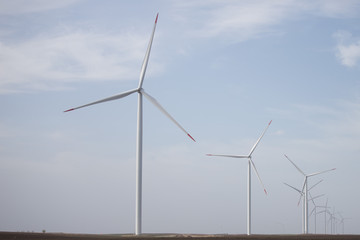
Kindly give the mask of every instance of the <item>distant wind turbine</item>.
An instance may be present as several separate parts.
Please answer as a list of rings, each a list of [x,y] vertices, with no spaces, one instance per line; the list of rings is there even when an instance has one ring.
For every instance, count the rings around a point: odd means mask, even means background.
[[[143,62],[140,74],[139,84],[137,88],[103,99],[87,104],[64,111],[67,112],[72,111],[81,108],[105,102],[119,99],[127,96],[134,93],[138,93],[138,101],[137,124],[137,133],[136,156],[136,206],[135,229],[135,234],[137,235],[141,234],[142,224],[142,147],[143,125],[143,96],[144,96],[172,121],[184,132],[194,141],[195,141],[193,137],[170,115],[156,100],[147,93],[146,93],[142,87],[149,58],[154,35],[158,18],[158,14],[157,13],[153,29],[147,49]]]
[[[306,234],[308,233],[308,178],[310,177],[324,173],[335,170],[336,168],[331,169],[323,171],[310,174],[306,174],[292,161],[290,159],[287,155],[283,154],[304,177],[304,181],[301,192],[304,194],[303,207],[304,205],[304,211],[303,215],[304,215],[303,223],[304,229],[303,228],[303,233]]]
[[[264,190],[265,194],[267,194],[267,192],[262,181],[260,177],[253,161],[252,160],[252,154],[262,138],[269,127],[272,121],[270,121],[268,125],[265,129],[262,134],[253,146],[248,155],[225,155],[211,154],[207,154],[207,156],[218,156],[222,157],[239,158],[244,158],[248,159],[248,179],[247,184],[248,182],[247,189],[247,234],[250,235],[251,233],[251,166],[252,166]]]
[[[317,231],[317,214],[318,214],[317,210],[318,208],[322,208],[325,206],[320,206],[316,204],[314,200],[317,198],[324,196],[326,194],[319,195],[315,197],[312,197],[311,193],[309,191],[310,199],[312,202],[314,206],[313,210],[311,211],[310,216],[314,213],[314,232],[316,235]]]
[[[339,223],[342,227],[342,234],[344,234],[345,230],[344,231],[345,225],[344,227],[345,223],[344,220],[348,219],[352,219],[350,218],[344,218],[340,212],[337,212],[337,213],[340,217],[341,219]]]
[[[296,191],[300,194],[300,198],[299,199],[298,204],[299,206],[302,196],[303,198],[304,193],[300,190],[299,189],[288,184],[284,182],[285,185],[291,188]],[[304,205],[302,207],[302,230],[304,233],[304,221],[305,217],[304,217],[305,212]],[[309,191],[311,190],[316,186],[324,180],[321,180],[315,184],[310,188],[307,190]],[[311,199],[308,201],[312,200],[314,199]]]

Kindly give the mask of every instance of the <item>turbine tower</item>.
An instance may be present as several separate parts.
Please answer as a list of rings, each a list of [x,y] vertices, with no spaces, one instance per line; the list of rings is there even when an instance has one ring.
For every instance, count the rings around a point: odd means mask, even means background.
[[[225,155],[211,154],[207,154],[207,156],[218,156],[222,157],[239,158],[244,158],[248,159],[248,170],[247,189],[247,235],[251,235],[251,166],[252,166],[264,190],[265,194],[267,194],[267,192],[262,181],[260,177],[253,161],[252,160],[252,154],[262,138],[269,127],[272,121],[270,121],[268,125],[265,129],[262,134],[253,146],[248,155]]]
[[[303,228],[304,226],[303,232],[304,234],[308,234],[308,190],[308,178],[310,177],[324,173],[335,170],[336,168],[331,169],[323,171],[310,174],[306,174],[292,161],[290,159],[287,155],[283,154],[304,177],[304,181],[301,192],[304,194],[303,205],[304,210],[303,215],[304,216],[303,221]]]
[[[139,84],[137,88],[103,99],[80,106],[65,111],[63,112],[67,112],[75,110],[81,108],[105,102],[119,99],[127,96],[134,93],[138,93],[137,121],[137,133],[136,156],[136,195],[135,234],[138,235],[142,233],[142,150],[143,122],[143,96],[144,96],[172,121],[184,132],[194,141],[195,141],[193,137],[170,115],[154,98],[144,91],[143,87],[142,87],[149,58],[153,40],[158,18],[158,14],[157,14],[150,39],[145,56],[143,62],[140,74]]]

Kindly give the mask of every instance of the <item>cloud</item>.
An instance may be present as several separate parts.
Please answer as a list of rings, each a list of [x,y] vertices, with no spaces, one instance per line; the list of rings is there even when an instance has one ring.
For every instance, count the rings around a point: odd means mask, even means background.
[[[79,2],[79,0],[66,0],[58,1],[36,0],[30,0],[32,1],[24,0],[14,0],[10,1],[4,0],[0,0],[0,15],[15,15],[27,13],[32,13],[45,11],[60,8],[66,7],[75,3]]]
[[[343,1],[331,0],[318,0],[314,1],[302,1],[302,9],[311,13],[318,16],[333,18],[349,18],[358,16],[359,12],[358,13],[360,6],[360,2],[355,0],[347,0]]]
[[[360,42],[359,38],[353,37],[352,34],[346,31],[339,31],[334,34],[334,38],[338,41],[336,48],[336,55],[341,64],[348,67],[354,67],[359,65],[360,61]]]
[[[360,123],[358,120],[360,117],[360,102],[358,98],[351,101],[347,100],[338,100],[332,106],[316,105],[291,105],[289,109],[284,109],[280,110],[274,109],[269,109],[269,111],[274,112],[282,119],[287,120],[283,123],[285,124],[290,121],[303,129],[306,133],[301,137],[299,137],[295,140],[301,145],[308,145],[308,147],[317,145],[319,149],[320,147],[325,150],[329,148],[329,146],[337,146],[337,149],[356,151],[360,150],[358,143],[360,134]],[[331,150],[338,152],[335,148]]]
[[[174,15],[176,19],[181,22],[191,21],[191,24],[186,24],[186,26],[191,26],[189,29],[191,36],[205,38],[220,37],[229,39],[232,41],[243,41],[266,34],[272,34],[281,32],[275,27],[291,20],[295,20],[306,17],[310,15],[321,17],[336,18],[347,18],[357,16],[360,9],[360,5],[358,1],[349,0],[340,2],[335,0],[325,1],[321,0],[315,1],[296,1],[292,0],[282,1],[278,0],[272,1],[254,0],[256,1],[239,1],[231,0],[225,1],[213,0],[211,1],[194,1],[177,3],[176,6],[178,13]]]
[[[136,79],[139,71],[147,43],[147,37],[134,34],[113,35],[92,32],[74,31],[53,35],[49,34],[35,37],[35,38],[11,44],[0,42],[0,93],[26,90],[44,90],[60,88],[64,83],[68,82],[88,80],[96,81],[111,80],[123,80]]]

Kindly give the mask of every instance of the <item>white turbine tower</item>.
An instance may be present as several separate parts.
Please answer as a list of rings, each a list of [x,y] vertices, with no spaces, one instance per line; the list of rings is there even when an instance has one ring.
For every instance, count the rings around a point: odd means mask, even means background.
[[[253,146],[248,155],[225,155],[211,154],[207,154],[207,156],[218,156],[222,157],[239,158],[244,158],[248,159],[248,179],[247,184],[248,182],[247,189],[247,234],[250,235],[251,233],[251,166],[252,166],[264,190],[265,194],[267,194],[267,192],[262,181],[260,177],[253,161],[252,160],[252,154],[260,141],[269,127],[272,121],[270,121],[268,125],[265,129],[262,134]]]
[[[303,221],[304,230],[303,228],[303,233],[306,234],[308,233],[308,178],[313,176],[321,174],[326,172],[335,170],[336,168],[331,169],[323,171],[310,174],[306,174],[292,161],[291,161],[289,157],[285,155],[285,156],[294,166],[304,177],[304,181],[301,192],[304,194],[303,204],[304,210],[304,214],[303,212],[304,217]]]
[[[150,54],[153,39],[155,31],[158,18],[158,14],[157,13],[153,29],[147,49],[143,62],[140,74],[139,84],[137,88],[100,100],[94,102],[70,109],[65,111],[66,112],[74,110],[96,104],[119,99],[127,96],[134,93],[138,93],[138,101],[137,124],[137,133],[136,156],[136,206],[135,229],[135,234],[137,235],[141,234],[142,230],[142,219],[141,221],[142,215],[142,151],[143,119],[143,95],[172,121],[194,141],[195,141],[193,137],[170,115],[155,99],[145,92],[142,87],[145,74]]]

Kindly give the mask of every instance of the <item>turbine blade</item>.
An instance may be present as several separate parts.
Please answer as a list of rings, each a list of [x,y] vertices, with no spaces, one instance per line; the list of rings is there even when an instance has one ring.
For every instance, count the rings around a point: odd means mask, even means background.
[[[324,180],[321,180],[315,184],[309,189],[308,190],[308,191],[312,190],[312,189],[323,181]]]
[[[316,206],[315,206],[309,215],[309,217],[311,217],[316,208]]]
[[[271,120],[268,125],[265,129],[262,134],[256,142],[250,151],[249,156],[251,156],[258,144],[266,132],[270,125],[272,121],[273,120]]]
[[[303,193],[298,189],[284,182],[284,184],[298,192],[298,193],[302,195]]]
[[[290,159],[287,155],[284,154],[284,155],[295,167],[299,172],[305,176],[307,175],[292,161]]]
[[[259,181],[260,181],[261,184],[263,188],[266,195],[267,195],[267,192],[263,183],[257,170],[254,163],[250,157],[249,160],[251,163],[254,169]]]
[[[318,195],[316,196],[311,198],[310,200],[312,200],[313,202],[313,200],[323,196],[326,194],[320,194],[322,195]],[[311,196],[311,195],[310,194],[310,196]],[[315,203],[314,204],[315,206]]]
[[[140,74],[139,84],[138,88],[141,89],[142,87],[143,81],[147,67],[148,62],[152,45],[153,40],[156,27],[159,13],[157,13],[153,29],[148,46],[143,62]]]
[[[306,178],[305,176],[304,181],[301,192],[302,192],[302,194],[299,199],[298,204],[299,206],[303,193],[304,195],[304,190],[306,182]]]
[[[316,208],[316,205],[314,201],[315,197],[314,199],[309,191],[310,200],[314,203],[313,204]]]
[[[186,133],[188,137],[189,137],[195,142],[196,142],[194,138],[176,121],[162,106],[158,103],[156,99],[155,99],[144,91],[145,90],[141,89],[140,92],[152,103],[164,114],[179,127],[182,131]]]
[[[308,175],[308,177],[314,176],[317,175],[331,171],[336,170],[336,168],[332,168],[334,169],[331,169],[319,172]]]
[[[125,97],[129,95],[138,91],[138,89],[134,89],[134,90],[127,91],[104,99],[100,100],[87,104],[73,108],[66,110],[63,112],[67,112],[75,110],[81,108],[97,104],[101,103],[118,99]]]
[[[218,156],[223,157],[238,158],[248,158],[248,156],[238,155],[230,155],[216,154],[205,154],[208,156]]]

